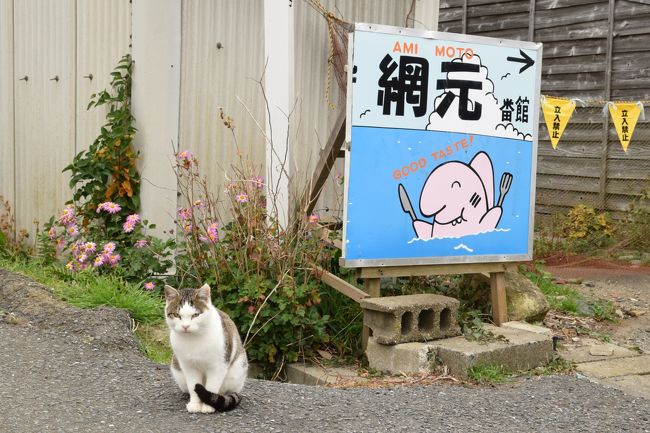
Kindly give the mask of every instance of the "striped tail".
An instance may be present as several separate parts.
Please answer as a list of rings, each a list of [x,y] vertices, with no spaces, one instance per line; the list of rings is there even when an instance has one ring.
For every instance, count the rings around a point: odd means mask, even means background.
[[[195,384],[195,391],[202,402],[211,406],[217,411],[222,412],[230,411],[231,410],[238,406],[242,399],[242,395],[237,393],[231,393],[223,395],[213,393],[209,391],[203,386],[200,384]]]

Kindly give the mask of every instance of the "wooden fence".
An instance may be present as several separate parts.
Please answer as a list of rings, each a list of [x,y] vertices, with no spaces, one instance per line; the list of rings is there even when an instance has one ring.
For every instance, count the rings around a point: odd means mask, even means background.
[[[541,115],[537,174],[537,211],[544,214],[562,212],[579,203],[617,213],[627,210],[630,202],[636,199],[642,189],[650,187],[650,123],[640,119],[627,152],[621,148],[615,130],[603,108],[607,101],[628,100],[650,102],[650,0],[521,0],[498,2],[483,0],[440,0],[439,30],[443,31],[521,40],[530,40],[544,43],[541,92],[546,95],[580,99],[584,104],[579,103],[556,150],[552,150],[544,121]]]

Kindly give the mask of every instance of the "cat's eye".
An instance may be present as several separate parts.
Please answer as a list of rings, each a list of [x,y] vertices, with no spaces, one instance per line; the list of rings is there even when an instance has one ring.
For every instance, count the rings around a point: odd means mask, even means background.
[[[201,313],[196,313],[192,315],[192,317],[193,319],[198,317],[200,314]]]
[[[178,314],[174,313],[168,313],[168,317],[170,318],[174,318],[178,317]]]

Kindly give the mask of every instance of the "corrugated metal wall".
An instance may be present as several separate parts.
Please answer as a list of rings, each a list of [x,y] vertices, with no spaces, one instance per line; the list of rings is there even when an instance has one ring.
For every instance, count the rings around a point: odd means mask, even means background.
[[[0,0],[0,196],[14,204],[14,126],[13,107],[14,99],[13,95],[14,83],[13,60],[13,0]]]
[[[32,222],[36,220],[42,223],[60,207],[71,194],[67,184],[67,176],[61,176],[61,170],[73,159],[75,143],[75,0],[65,0],[53,2],[41,0],[14,1],[14,49],[15,145],[15,174],[16,216],[20,224],[34,233]]]
[[[232,117],[235,122],[235,136],[242,153],[251,157],[255,164],[262,166],[265,156],[265,146],[263,136],[265,113],[262,94],[258,84],[264,69],[263,2],[254,0],[234,0],[216,1],[184,0],[182,13],[181,96],[179,142],[181,149],[188,149],[199,159],[202,171],[207,177],[213,193],[217,195],[223,190],[224,174],[237,159],[237,152],[232,132],[219,120],[219,107],[223,108],[225,114]],[[250,116],[245,107],[251,111]]]
[[[86,110],[90,95],[109,86],[111,71],[121,56],[130,51],[131,5],[129,0],[0,0],[0,24],[2,71],[0,81],[2,112],[0,193],[16,203],[18,226],[31,229],[34,218],[42,223],[58,212],[69,197],[68,176],[60,173],[76,153],[91,144],[105,120],[105,109]],[[193,152],[200,160],[213,192],[217,194],[223,189],[225,171],[237,160],[238,154],[232,134],[218,118],[220,106],[235,122],[235,135],[241,154],[250,156],[263,174],[265,150],[263,133],[266,111],[259,82],[264,71],[263,2],[258,0],[225,0],[215,1],[183,0],[182,7],[181,93],[178,146]],[[328,107],[326,99],[327,64],[329,45],[326,23],[323,17],[305,1],[295,1],[295,67],[297,107],[294,119],[295,138],[292,148],[292,170],[296,179],[311,179],[321,146],[325,144],[337,113]],[[322,5],[347,21],[372,22],[404,26],[413,0],[327,0]],[[316,209],[322,214],[327,207],[333,216],[341,216],[340,187],[329,181]],[[332,101],[342,108],[336,80],[331,76]],[[331,174],[344,171],[341,160]]]
[[[105,123],[105,108],[86,111],[91,94],[107,87],[110,81],[110,72],[121,57],[130,51],[130,0],[24,0],[18,1],[2,0],[0,4],[0,88],[2,92],[0,100],[0,193],[14,204],[18,229],[25,228],[33,235],[35,231],[34,220],[41,225],[58,212],[72,195],[68,183],[69,175],[62,173],[63,168],[71,162],[76,152],[88,147],[99,133],[99,127]]]
[[[110,74],[121,57],[130,52],[131,17],[130,0],[77,0],[76,79],[76,152],[86,149],[95,139],[99,133],[99,129],[106,121],[106,107],[98,107],[90,110],[86,110],[92,94],[109,87],[111,79]]]

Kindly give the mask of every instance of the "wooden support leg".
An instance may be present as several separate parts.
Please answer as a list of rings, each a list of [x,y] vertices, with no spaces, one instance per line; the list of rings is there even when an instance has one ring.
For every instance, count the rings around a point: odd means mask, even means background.
[[[500,326],[507,321],[506,301],[505,280],[505,272],[495,272],[490,274],[491,292],[491,299],[493,320],[496,325]]]
[[[370,297],[380,297],[380,278],[368,278],[364,280],[364,287],[366,291]],[[363,325],[362,334],[362,348],[365,353],[369,336],[369,328]]]

